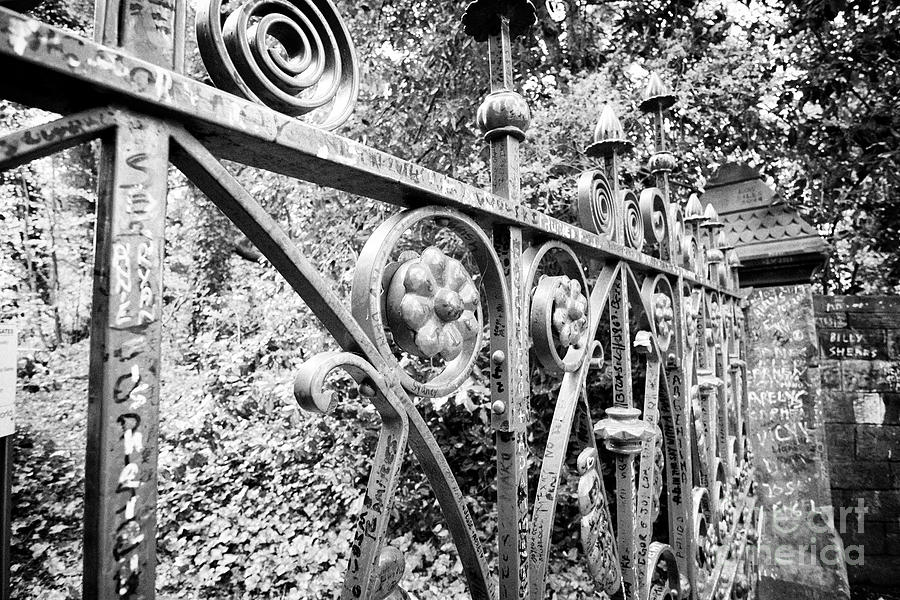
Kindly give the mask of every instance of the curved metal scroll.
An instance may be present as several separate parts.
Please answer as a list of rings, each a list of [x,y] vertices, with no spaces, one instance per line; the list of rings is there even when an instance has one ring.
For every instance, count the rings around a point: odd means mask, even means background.
[[[210,76],[218,87],[293,116],[310,114],[312,122],[325,129],[337,127],[349,117],[355,104],[359,85],[359,69],[355,46],[333,3],[329,0],[246,0],[223,20],[221,0],[202,0],[197,8],[196,25],[199,50]]]
[[[462,493],[447,461],[427,424],[399,382],[396,372],[388,367],[381,354],[360,326],[343,305],[328,283],[299,251],[279,225],[254,201],[227,170],[195,139],[183,130],[172,129],[172,161],[245,233],[304,300],[341,346],[348,351],[358,351],[373,365],[400,400],[409,420],[410,430],[408,443],[421,465],[437,498],[460,557],[472,597],[476,600],[490,600],[494,597],[488,566],[471,516],[464,503],[456,501]]]
[[[327,375],[338,369],[346,371],[360,384],[360,392],[371,399],[383,420],[367,486],[363,511],[356,525],[356,534],[351,546],[351,556],[343,587],[342,600],[374,597],[376,588],[388,592],[399,583],[399,577],[392,578],[391,585],[386,585],[384,578],[377,575],[379,562],[398,564],[396,557],[382,554],[382,547],[390,516],[390,512],[408,437],[409,423],[401,402],[387,385],[378,371],[367,361],[355,354],[344,352],[327,352],[315,356],[301,365],[295,380],[294,393],[299,404],[307,410],[327,414],[333,407],[336,398],[325,391]]]
[[[436,207],[426,207],[402,212],[385,221],[372,234],[360,254],[352,285],[351,298],[353,315],[377,348],[389,368],[396,371],[404,388],[414,394],[424,396],[439,396],[451,393],[469,376],[478,349],[474,344],[466,345],[467,350],[448,360],[439,374],[425,382],[417,381],[402,367],[392,351],[386,331],[391,329],[383,304],[382,291],[388,276],[393,274],[390,269],[390,258],[404,234],[412,227],[421,222],[439,219],[469,243],[482,272],[482,284],[486,293],[490,327],[491,331],[504,331],[508,315],[509,295],[501,264],[488,238],[481,228],[468,217],[452,209]],[[491,335],[491,350],[508,356],[509,350],[505,336]],[[506,375],[506,367],[502,365],[493,372],[501,389]]]

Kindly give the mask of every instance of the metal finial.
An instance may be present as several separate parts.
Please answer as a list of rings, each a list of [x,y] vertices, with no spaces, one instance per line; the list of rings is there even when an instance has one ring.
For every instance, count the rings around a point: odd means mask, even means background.
[[[639,106],[640,110],[644,112],[649,112],[665,110],[675,104],[677,97],[672,93],[655,72],[651,73],[643,95],[643,99]]]
[[[734,245],[729,243],[728,237],[725,233],[724,229],[721,229],[717,235],[716,240],[716,247],[725,252],[733,249]]]
[[[487,41],[490,36],[499,35],[501,27],[501,16],[508,17],[510,38],[514,39],[523,34],[536,22],[536,13],[535,6],[528,0],[476,0],[467,6],[462,20],[465,33],[480,42]]]
[[[685,221],[692,222],[702,221],[704,218],[702,205],[697,194],[691,194],[685,208]]]
[[[586,150],[587,156],[598,157],[604,157],[616,152],[628,151],[633,147],[633,143],[626,139],[624,130],[615,112],[609,104],[605,104],[594,131],[593,142]]]
[[[719,219],[718,214],[714,206],[710,203],[708,203],[705,208],[703,216],[703,222],[701,223],[701,227],[712,229],[723,227],[723,223]]]
[[[485,138],[488,142],[502,135],[510,135],[520,141],[525,140],[525,132],[529,127],[531,116],[527,102],[521,95],[511,90],[502,90],[489,94],[477,111],[476,118],[477,124],[485,134]]]

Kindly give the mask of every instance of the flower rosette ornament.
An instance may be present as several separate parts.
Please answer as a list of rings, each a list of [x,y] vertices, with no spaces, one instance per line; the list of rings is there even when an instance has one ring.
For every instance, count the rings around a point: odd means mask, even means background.
[[[482,322],[479,293],[472,278],[459,261],[444,254],[442,250],[433,246],[424,250],[420,256],[407,261],[400,266],[391,278],[386,300],[387,321],[395,342],[404,351],[425,359],[440,358],[448,362],[462,358],[467,362],[481,344]]]
[[[663,352],[668,350],[672,342],[674,331],[674,311],[671,298],[666,293],[658,292],[652,296],[652,307],[655,324],[658,345]]]
[[[564,276],[544,276],[539,281],[534,293],[531,311],[531,330],[536,356],[543,366],[553,372],[572,372],[582,363],[587,345],[588,311],[588,301],[583,292],[581,283],[575,279]]]

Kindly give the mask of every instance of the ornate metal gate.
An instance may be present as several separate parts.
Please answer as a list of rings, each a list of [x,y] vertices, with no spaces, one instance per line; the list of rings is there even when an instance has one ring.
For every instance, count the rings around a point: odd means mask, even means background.
[[[0,168],[6,169],[97,137],[103,140],[91,354],[85,530],[84,598],[150,598],[154,597],[156,474],[163,247],[168,164],[177,166],[251,239],[322,321],[344,351],[322,354],[304,364],[295,382],[296,399],[305,409],[325,413],[333,407],[324,380],[336,368],[348,372],[381,414],[382,426],[342,593],[344,599],[402,597],[403,556],[385,543],[391,504],[405,448],[411,448],[428,477],[455,542],[473,599],[543,599],[553,523],[566,456],[577,456],[581,547],[598,595],[631,599],[744,597],[754,582],[751,456],[747,444],[743,320],[734,255],[725,246],[715,211],[693,197],[684,206],[670,199],[668,176],[677,161],[666,149],[664,113],[676,100],[654,75],[640,107],[653,121],[657,139],[648,163],[657,185],[635,192],[619,186],[619,156],[632,148],[611,108],[604,108],[587,152],[598,164],[578,179],[578,226],[563,222],[524,206],[519,183],[519,148],[530,120],[528,105],[513,89],[510,41],[534,22],[534,7],[526,0],[476,0],[463,17],[466,33],[487,44],[492,91],[478,110],[478,122],[490,146],[492,190],[480,190],[327,131],[351,114],[358,85],[357,57],[350,36],[330,0],[247,0],[225,15],[220,0],[209,0],[197,9],[197,32],[203,60],[218,89],[181,75],[186,6],[182,0],[97,1],[97,41],[89,41],[0,7],[0,61],[6,74],[5,97],[65,115],[59,120],[0,138]],[[219,160],[233,160],[404,207],[376,230],[364,247],[354,277],[350,309]],[[492,425],[497,438],[498,564],[489,565],[451,467],[416,407],[416,397],[449,395],[463,383],[480,353],[489,354]],[[561,378],[534,497],[528,491],[531,363]],[[463,253],[433,245],[409,251],[403,235],[426,222],[455,234]],[[598,398],[587,384],[607,369],[612,378],[610,397]],[[417,360],[428,369],[408,370]]]

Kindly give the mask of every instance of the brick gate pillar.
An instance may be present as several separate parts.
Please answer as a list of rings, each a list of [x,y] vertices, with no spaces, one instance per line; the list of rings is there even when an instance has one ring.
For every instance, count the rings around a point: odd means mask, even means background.
[[[759,515],[759,572],[758,598],[767,600],[786,599],[850,598],[842,545],[834,524],[818,361],[817,343],[810,278],[824,262],[829,248],[816,230],[782,202],[756,171],[745,165],[728,164],[719,169],[710,182],[702,200],[715,206],[723,223],[728,246],[733,246],[741,265],[739,272],[741,287],[746,290],[747,344],[746,348],[750,447],[754,455]]]

